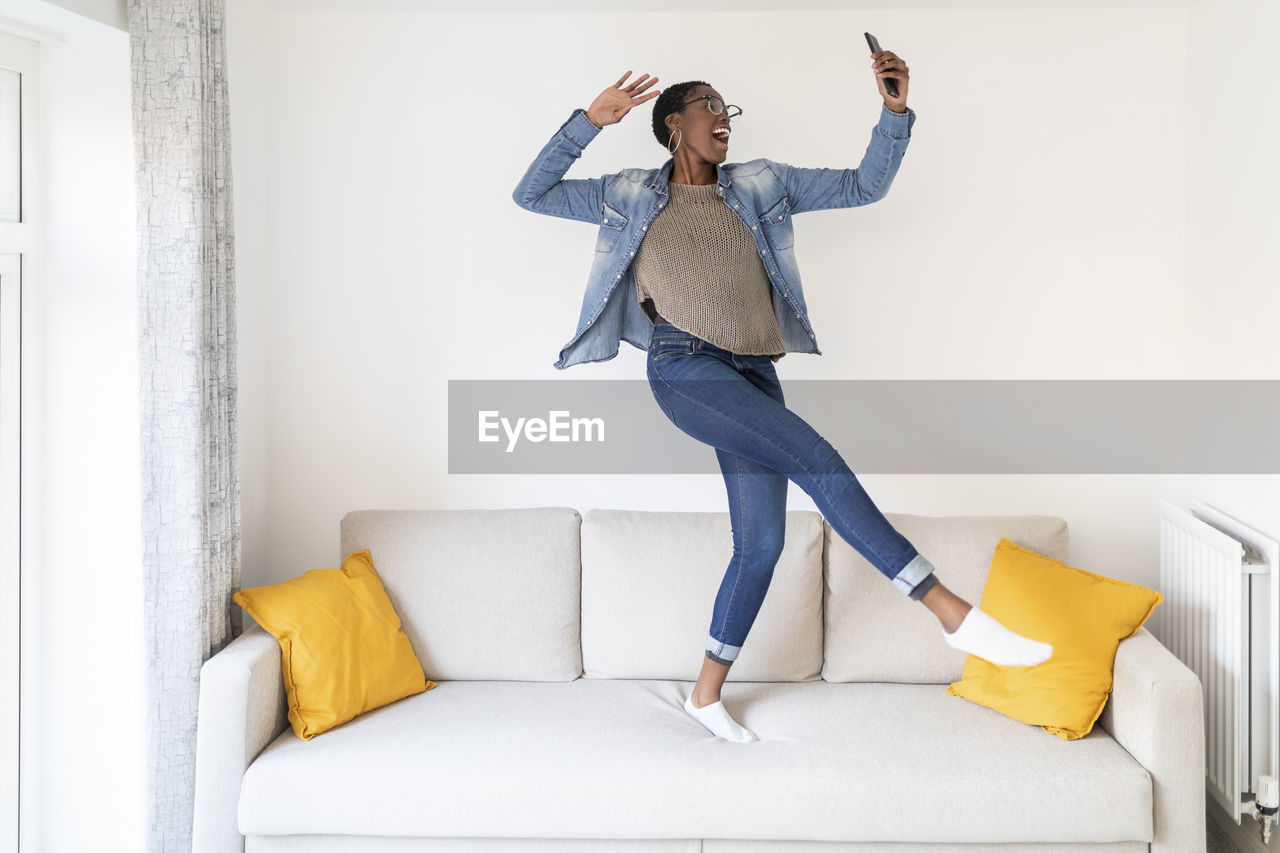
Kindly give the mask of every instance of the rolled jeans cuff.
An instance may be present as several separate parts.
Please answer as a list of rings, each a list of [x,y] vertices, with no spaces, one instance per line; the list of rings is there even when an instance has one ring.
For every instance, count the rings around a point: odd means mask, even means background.
[[[936,578],[929,579],[935,568],[923,555],[917,554],[893,579],[893,583],[904,595],[916,601],[927,592],[937,582]],[[927,587],[924,583],[928,580]]]
[[[908,596],[912,600],[919,601],[939,582],[934,574],[931,573],[924,578]]]
[[[706,657],[723,665],[731,665],[738,655],[741,647],[727,644],[709,635],[706,646]]]

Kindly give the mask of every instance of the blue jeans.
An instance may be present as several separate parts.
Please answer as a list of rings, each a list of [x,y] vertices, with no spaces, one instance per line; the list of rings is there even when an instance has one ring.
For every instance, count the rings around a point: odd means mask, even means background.
[[[678,429],[715,449],[727,489],[734,551],[716,598],[706,648],[706,657],[729,666],[736,658],[762,604],[783,547],[788,479],[804,490],[836,532],[911,599],[918,600],[937,583],[932,564],[884,517],[835,448],[786,405],[773,362],[767,355],[738,355],[661,320],[655,327],[647,356],[647,374],[655,400]]]

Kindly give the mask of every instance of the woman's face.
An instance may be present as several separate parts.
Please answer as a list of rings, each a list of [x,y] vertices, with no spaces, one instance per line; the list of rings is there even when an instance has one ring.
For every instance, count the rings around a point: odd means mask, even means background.
[[[692,100],[703,95],[713,95],[720,98],[718,91],[711,87],[700,85],[686,95],[684,102],[693,101],[665,120],[679,144],[676,153],[678,157],[680,150],[687,150],[689,154],[712,164],[722,164],[727,157],[729,133],[721,131],[729,129],[730,123],[725,111],[718,115],[712,113],[705,98],[698,100]]]

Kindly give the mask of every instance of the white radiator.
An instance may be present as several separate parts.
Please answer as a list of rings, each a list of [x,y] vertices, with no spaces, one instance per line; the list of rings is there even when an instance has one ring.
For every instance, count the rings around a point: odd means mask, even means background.
[[[1153,615],[1151,632],[1200,678],[1204,700],[1207,793],[1239,824],[1247,803],[1253,802],[1257,777],[1280,773],[1280,582],[1280,543],[1207,504],[1194,502],[1189,513],[1162,499],[1160,527],[1160,591],[1167,601]]]

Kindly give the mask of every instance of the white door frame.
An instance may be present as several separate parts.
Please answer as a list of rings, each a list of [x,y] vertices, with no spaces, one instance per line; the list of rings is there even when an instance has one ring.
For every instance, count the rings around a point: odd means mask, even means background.
[[[15,34],[0,31],[0,68],[20,73],[19,114],[20,137],[17,148],[0,144],[0,157],[18,155],[21,159],[19,221],[0,221],[0,775],[0,853],[18,853],[22,848],[33,849],[27,832],[35,816],[29,800],[23,800],[22,791],[33,791],[34,771],[30,761],[39,731],[34,730],[36,654],[34,621],[36,598],[32,574],[37,563],[39,487],[38,468],[40,435],[37,384],[39,369],[41,300],[35,298],[40,259],[37,253],[41,207],[37,194],[40,145],[38,134],[39,43]],[[14,92],[8,88],[0,94],[11,105]]]

